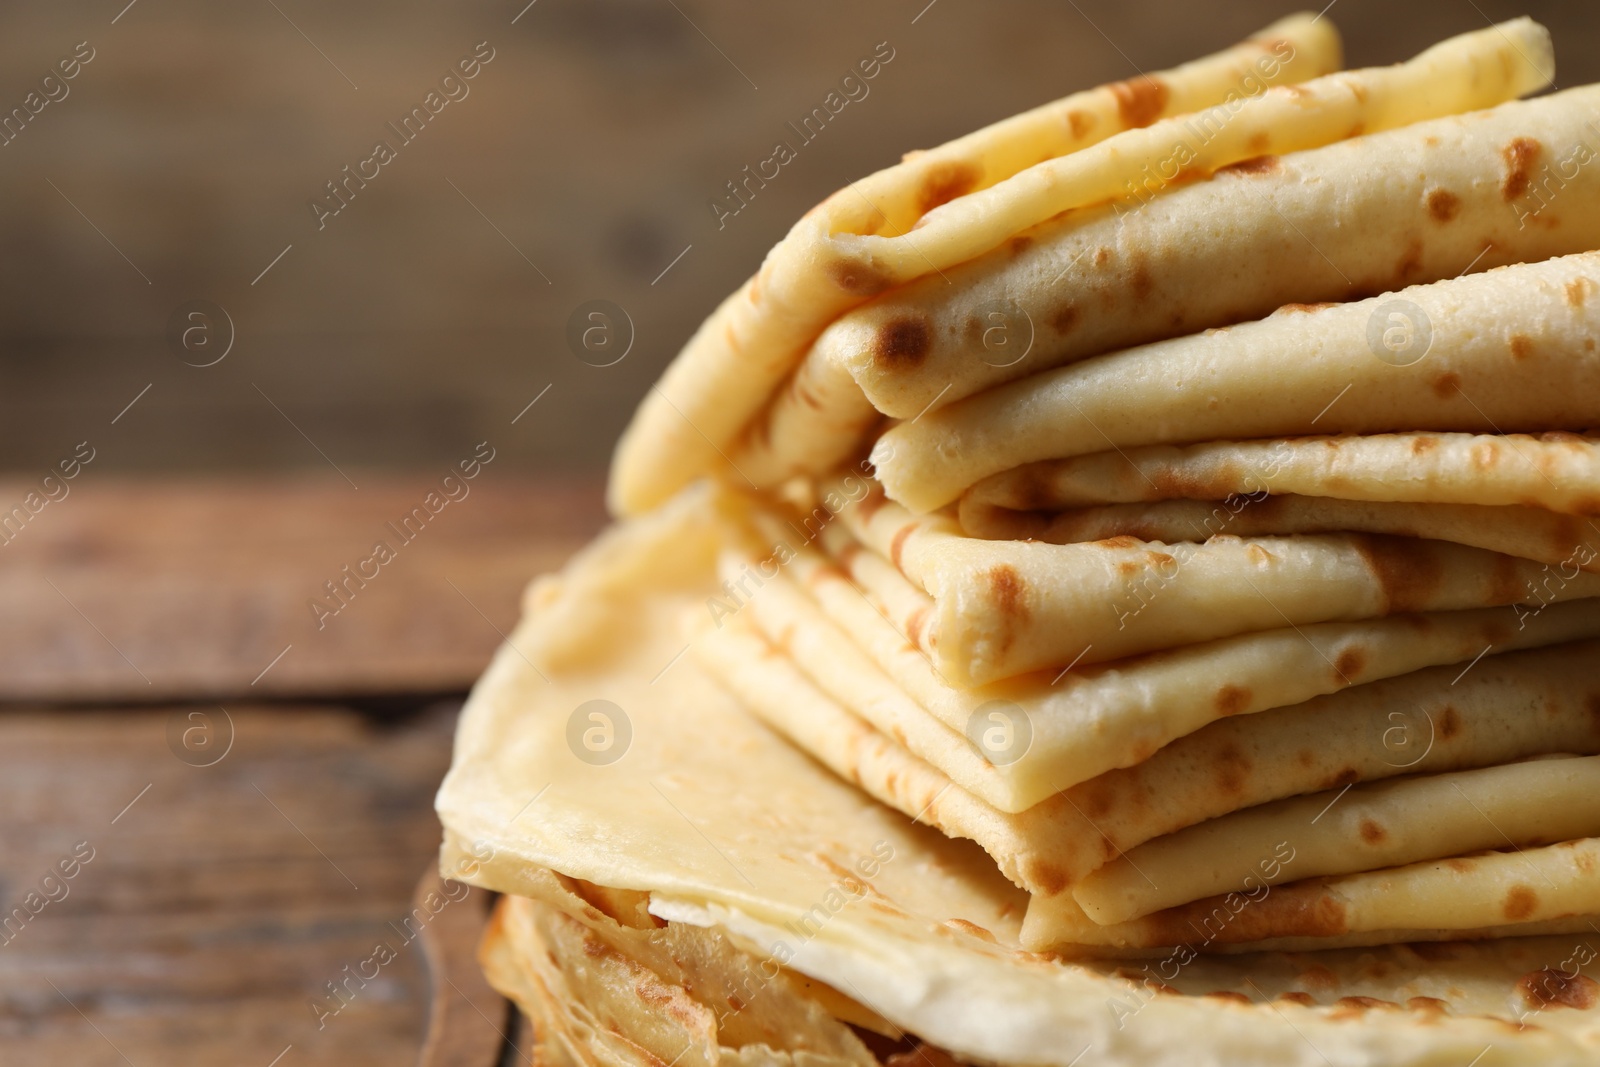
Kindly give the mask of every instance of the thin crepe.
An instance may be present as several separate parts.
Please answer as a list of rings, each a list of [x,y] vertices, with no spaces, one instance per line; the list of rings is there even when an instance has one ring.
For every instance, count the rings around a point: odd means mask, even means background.
[[[1167,983],[1181,995],[1159,997],[1140,974],[1119,975],[1120,965],[1073,965],[1019,949],[1021,897],[979,850],[915,825],[838,781],[751,718],[685,658],[670,621],[717,592],[702,495],[694,494],[637,524],[615,530],[528,597],[532,611],[497,654],[461,716],[453,765],[438,795],[447,870],[463,856],[488,855],[467,877],[477,885],[511,894],[534,895],[542,867],[600,885],[649,892],[652,915],[729,932],[790,968],[846,992],[897,1026],[962,1056],[987,1062],[1065,1067],[1084,1054],[1139,1063],[1179,1057],[1205,1067],[1314,1067],[1381,1056],[1394,1067],[1468,1061],[1492,1045],[1501,1064],[1579,1065],[1593,1061],[1600,1039],[1592,1013],[1551,1007],[1528,1029],[1509,1028],[1524,1002],[1519,982],[1562,964],[1571,940],[1447,946],[1433,963],[1404,948],[1314,957],[1264,956],[1249,961],[1195,960]],[[627,710],[632,740],[620,760],[602,766],[578,758],[566,737],[575,709],[598,697]]]
[[[1585,429],[1600,422],[1600,299],[1600,253],[1582,253],[1403,289],[1396,294],[1311,310],[1286,308],[1262,320],[1110,354],[995,388],[890,429],[873,448],[873,463],[890,497],[918,512],[942,507],[982,478],[1031,462],[1143,445],[1324,432],[1374,433],[1415,430],[1511,433]],[[1385,356],[1382,333],[1415,325],[1403,364]],[[1526,463],[1509,445],[1498,451],[1498,462]]]
[[[1600,514],[1600,438],[1556,431],[1540,434],[1407,433],[1218,441],[1183,446],[1153,445],[1022,465],[982,480],[961,496],[960,521],[969,533],[1011,520],[992,512],[1052,512],[1093,505],[1184,500],[1215,500],[1266,493],[1367,501],[1536,507],[1574,516]]]
[[[1223,816],[1141,845],[1107,863],[1072,889],[1073,896],[1093,920],[1107,926],[1212,896],[1314,877],[1348,874],[1473,853],[1492,848],[1523,848],[1600,835],[1600,756],[1545,758],[1434,775],[1411,776],[1283,800]],[[1272,877],[1265,876],[1260,864],[1282,842],[1293,852],[1292,862],[1279,862]]]
[[[1022,943],[1037,951],[1061,948],[1071,953],[1111,949],[1160,949],[1185,944],[1195,951],[1303,951],[1326,947],[1517,936],[1564,931],[1593,934],[1600,904],[1600,838],[1583,838],[1535,848],[1492,851],[1334,877],[1318,878],[1208,898],[1116,925],[1100,926],[1087,919],[1073,897],[1035,898],[1024,925]],[[1593,1005],[1600,987],[1580,983]]]
[[[994,540],[1036,540],[1053,544],[1070,544],[1128,537],[1147,542],[1203,542],[1215,537],[1259,537],[1354,532],[1446,541],[1543,563],[1559,569],[1554,581],[1581,571],[1600,572],[1600,526],[1595,519],[1520,506],[1357,501],[1323,497],[1276,496],[1260,493],[1213,501],[1180,500],[1075,509],[1059,513],[1024,513],[994,510],[978,515],[964,511],[961,528],[969,535]]]
[[[1031,671],[1102,662],[1130,655],[1283,626],[1371,618],[1395,613],[1548,602],[1600,595],[1600,575],[1578,572],[1547,583],[1549,569],[1534,562],[1441,541],[1358,534],[1332,534],[1250,538],[1218,537],[1204,543],[1144,542],[1131,538],[1068,545],[972,539],[945,513],[917,517],[879,495],[870,495],[838,512],[853,533],[933,598],[921,643],[936,659],[941,674],[957,686],[983,685]],[[838,497],[845,482],[828,483],[825,494]]]
[[[1277,22],[1241,44],[1174,69],[1078,93],[992,125],[930,151],[908,154],[903,162],[851,184],[806,214],[766,257],[757,274],[726,299],[696,332],[657,386],[648,394],[617,448],[609,491],[612,510],[625,515],[651,508],[720,462],[720,453],[760,411],[818,333],[839,314],[905,279],[864,265],[854,244],[879,232],[904,233],[927,211],[964,194],[987,189],[1040,162],[1069,154],[1131,128],[1260,92],[1268,85],[1299,82],[1337,69],[1341,57],[1337,35],[1329,22],[1302,13]],[[919,261],[915,273],[934,269]]]

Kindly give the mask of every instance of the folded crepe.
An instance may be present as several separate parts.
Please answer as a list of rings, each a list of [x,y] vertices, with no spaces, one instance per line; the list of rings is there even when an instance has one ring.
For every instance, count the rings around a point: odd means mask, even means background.
[[[504,902],[485,949],[490,978],[535,1014],[542,1051],[580,1063],[669,1062],[676,1056],[764,1062],[813,1055],[862,1063],[860,1049],[815,1014],[818,1008],[866,1044],[875,1024],[965,1059],[1010,1065],[1165,1061],[1304,1066],[1372,1060],[1404,1066],[1470,1061],[1488,1048],[1500,1064],[1590,1063],[1600,1045],[1588,1008],[1596,998],[1572,936],[1231,957],[1167,954],[1148,963],[1073,961],[1021,948],[1023,897],[981,853],[872,802],[768,731],[702,673],[670,622],[714,595],[718,521],[705,494],[691,494],[663,511],[619,528],[528,595],[529,612],[474,691],[459,725],[455,762],[438,795],[448,862],[480,885],[525,899]],[[581,758],[567,740],[575,709],[596,698],[610,700],[630,718],[632,745],[613,763]],[[1330,883],[1316,915],[1415,921],[1423,909],[1419,899]],[[1596,909],[1597,889],[1572,883],[1561,895],[1540,887],[1531,912],[1518,905],[1519,930],[1580,923]],[[1496,853],[1460,861],[1505,890],[1536,876],[1495,866]],[[1440,863],[1429,926],[1438,926],[1438,902],[1473,879]],[[1302,885],[1275,887],[1233,919],[1236,927],[1299,891]],[[1545,852],[1593,859],[1590,845],[1537,850],[1537,869],[1556,880],[1560,865]],[[1497,899],[1461,914],[1489,928],[1506,921]]]
[[[1338,43],[1321,20],[1298,15],[1227,51],[1175,70],[1084,93],[923,154],[846,188],[809,213],[768,256],[759,273],[709,317],[643,404],[620,444],[613,465],[610,502],[619,513],[633,513],[658,503],[695,476],[723,467],[727,456],[765,487],[771,440],[795,437],[800,451],[785,451],[776,469],[788,474],[812,445],[835,452],[870,424],[872,406],[842,374],[802,372],[784,385],[824,326],[862,301],[924,275],[944,283],[949,270],[1066,211],[1129,196],[1150,198],[1171,185],[1245,160],[1498,104],[1546,86],[1554,73],[1548,32],[1525,18],[1452,39],[1397,67],[1345,72],[1287,92],[1279,89],[1335,68]],[[887,334],[890,348],[915,360],[929,340],[912,329]]]
[[[1357,501],[1530,507],[1583,517],[1600,514],[1600,438],[1556,431],[1536,435],[1409,432],[1360,436],[1320,436],[1135,447],[1020,465],[977,482],[960,499],[960,522],[967,531],[1011,529],[1031,512],[1052,513],[1097,505],[1287,495]]]
[[[873,464],[890,498],[919,513],[950,504],[975,482],[1029,463],[1134,447],[1317,433],[1371,434],[1422,430],[1505,434],[1582,431],[1600,422],[1600,362],[1594,352],[1600,319],[1600,253],[1587,252],[1499,268],[1363,300],[1317,308],[1284,308],[1261,320],[1107,354],[997,387],[891,428],[873,445]],[[1413,347],[1398,361],[1384,345],[1383,335],[1398,329]],[[1532,463],[1508,444],[1495,457],[1508,465]],[[1585,91],[1600,106],[1600,86]],[[1585,247],[1600,246],[1598,231]]]
[[[1562,515],[1541,508],[1355,501],[1263,493],[1213,501],[1177,500],[1086,508],[1048,515],[988,514],[989,523],[963,527],[965,533],[993,540],[1036,540],[1060,545],[1130,538],[1143,542],[1202,542],[1218,536],[1248,538],[1353,532],[1449,542],[1575,570],[1600,571],[1600,525],[1587,516]]]
[[[837,518],[932,599],[932,606],[906,636],[933,657],[941,676],[961,686],[983,685],[1027,672],[1092,663],[1277,627],[1369,618],[1398,613],[1534,603],[1600,596],[1600,575],[1580,571],[1547,584],[1548,564],[1443,541],[1349,533],[1238,537],[1222,534],[1203,541],[1147,542],[1130,536],[1072,544],[985,540],[966,536],[952,517],[941,513],[916,517],[875,490],[857,502],[841,506]],[[824,495],[845,500],[844,482],[835,482]],[[1570,544],[1555,553],[1562,560],[1576,550]]]

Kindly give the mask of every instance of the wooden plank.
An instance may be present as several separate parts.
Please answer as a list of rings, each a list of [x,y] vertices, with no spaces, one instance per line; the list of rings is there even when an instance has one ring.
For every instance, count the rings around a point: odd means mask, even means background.
[[[417,874],[432,863],[439,832],[430,801],[448,759],[453,707],[438,708],[399,723],[379,723],[339,708],[232,708],[233,744],[212,767],[191,767],[173,754],[166,739],[171,718],[186,722],[187,708],[97,712],[13,712],[0,717],[0,915],[13,917],[0,945],[0,1045],[5,1063],[129,1064],[234,1063],[265,1067],[283,1052],[279,1067],[413,1063],[422,1044],[430,990],[417,931],[466,914],[412,912]],[[30,891],[57,897],[24,921],[14,917]],[[56,865],[79,845],[86,859],[65,879]]]
[[[43,506],[2,549],[9,566],[0,571],[0,600],[11,608],[0,616],[0,701],[135,701],[275,696],[335,696],[462,691],[471,684],[518,615],[520,593],[530,578],[557,566],[604,522],[598,483],[500,478],[489,468],[468,485],[468,494],[432,515],[424,505],[437,480],[362,477],[359,491],[340,479],[239,484],[95,481],[90,467],[61,501]],[[22,499],[24,484],[0,482],[0,500]],[[387,563],[374,560],[380,541],[394,554]]]

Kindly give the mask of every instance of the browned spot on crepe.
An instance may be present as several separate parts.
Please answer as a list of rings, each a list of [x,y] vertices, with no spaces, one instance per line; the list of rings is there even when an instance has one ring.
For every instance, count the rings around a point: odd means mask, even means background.
[[[1345,906],[1326,894],[1317,880],[1274,888],[1271,894],[1235,911],[1229,908],[1224,897],[1214,897],[1154,913],[1141,920],[1163,944],[1194,943],[1197,929],[1204,929],[1216,944],[1231,944],[1260,940],[1271,937],[1330,937],[1348,932],[1348,918]]]
[[[1214,705],[1219,715],[1224,717],[1238,714],[1247,707],[1252,695],[1248,688],[1230,684],[1220,687],[1215,696]]]
[[[1580,1012],[1595,1007],[1595,1000],[1600,1000],[1600,983],[1588,976],[1548,966],[1540,971],[1531,971],[1517,979],[1517,991],[1531,1008],[1578,1008]]]
[[[891,279],[882,271],[867,263],[836,260],[828,265],[827,270],[834,283],[850,294],[861,297],[869,297],[882,292],[891,285]]]
[[[1010,239],[1008,245],[1012,255],[1018,255],[1033,245],[1035,240],[1031,237],[1026,235],[1019,235]]]
[[[1437,437],[1429,435],[1415,437],[1412,441],[1410,447],[1413,455],[1422,455],[1436,448],[1438,444]]]
[[[1077,305],[1072,302],[1067,302],[1054,313],[1050,321],[1050,325],[1058,334],[1065,334],[1071,331],[1077,324],[1080,317]]]
[[[1067,112],[1066,118],[1072,137],[1077,140],[1081,140],[1095,125],[1096,119],[1093,114],[1074,109]]]
[[[1238,161],[1220,168],[1217,173],[1229,173],[1243,175],[1264,175],[1273,173],[1280,169],[1280,160],[1278,156],[1269,154],[1257,156]]]
[[[1020,574],[1010,564],[999,564],[988,570],[987,577],[991,596],[999,613],[1005,618],[1019,620],[1027,618],[1028,610],[1025,600],[1026,586]]]
[[[1502,903],[1502,913],[1509,922],[1517,922],[1525,920],[1534,914],[1538,905],[1538,896],[1531,887],[1523,885],[1515,885],[1507,893]]]
[[[994,935],[982,926],[960,918],[945,920],[944,925],[991,943],[995,943],[996,939]]]
[[[1502,149],[1502,156],[1506,164],[1507,172],[1501,187],[1503,199],[1509,202],[1523,196],[1530,188],[1532,170],[1542,150],[1540,142],[1532,138],[1520,137],[1514,139]]]
[[[1136,128],[1147,126],[1159,118],[1166,106],[1170,95],[1167,86],[1156,77],[1142,76],[1138,78],[1112,84],[1108,87],[1115,97],[1119,112],[1126,126]]]
[[[1277,309],[1277,313],[1313,313],[1320,310],[1337,306],[1337,304],[1329,302],[1306,303],[1292,302],[1283,305]]]
[[[1383,592],[1388,613],[1422,610],[1433,596],[1443,579],[1443,568],[1435,552],[1424,542],[1409,538],[1357,535],[1354,540]]]
[[[1450,741],[1461,733],[1462,725],[1460,713],[1453,705],[1446,705],[1440,714],[1437,726],[1439,739]]]
[[[1461,380],[1460,375],[1454,372],[1445,372],[1433,378],[1432,387],[1434,394],[1443,399],[1448,399],[1458,392]]]
[[[1524,334],[1514,333],[1511,337],[1509,343],[1510,352],[1513,359],[1517,361],[1525,360],[1533,354],[1534,348],[1532,340]]]
[[[910,370],[920,365],[925,358],[931,346],[930,334],[926,321],[919,316],[903,316],[891,320],[879,327],[874,346],[874,358],[878,365],[888,370]]]
[[[1362,821],[1359,827],[1359,833],[1363,841],[1370,845],[1378,845],[1387,838],[1387,831],[1377,822],[1369,818]]]
[[[1344,650],[1336,657],[1335,664],[1336,671],[1342,679],[1352,680],[1361,674],[1367,663],[1367,652],[1359,647],[1352,647]]]
[[[1230,743],[1222,747],[1217,756],[1217,783],[1221,791],[1230,795],[1236,795],[1242,792],[1251,767],[1250,761],[1238,747]]]
[[[1056,895],[1067,889],[1070,883],[1064,872],[1048,863],[1035,858],[1031,858],[1025,861],[1023,873],[1026,881],[1046,895]]]
[[[1586,1010],[1594,1006],[1600,995],[1600,983],[1581,974],[1549,967],[1528,973],[1518,980],[1516,988],[1528,1005],[1535,1008],[1564,1007]]]
[[[1458,216],[1461,208],[1460,198],[1448,190],[1441,188],[1435,188],[1428,193],[1426,199],[1427,209],[1431,218],[1440,223],[1450,222]]]
[[[1420,239],[1412,238],[1396,265],[1396,281],[1401,282],[1421,272],[1423,249]]]
[[[977,184],[981,176],[981,170],[971,163],[959,160],[953,160],[934,164],[924,176],[918,195],[918,205],[921,213],[925,213],[971,191]]]
[[[913,522],[904,525],[896,532],[892,539],[890,549],[890,560],[897,569],[901,569],[901,558],[904,542],[917,530],[917,524]]]
[[[1595,288],[1594,283],[1587,278],[1579,277],[1567,283],[1564,288],[1566,302],[1573,308],[1581,308],[1586,302],[1588,296]]]

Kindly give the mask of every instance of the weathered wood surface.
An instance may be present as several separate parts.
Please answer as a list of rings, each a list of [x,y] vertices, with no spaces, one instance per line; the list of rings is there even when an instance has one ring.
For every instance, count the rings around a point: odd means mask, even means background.
[[[0,701],[139,701],[464,692],[517,618],[520,594],[530,577],[556,567],[604,522],[597,485],[499,477],[491,465],[470,482],[462,500],[447,503],[405,544],[392,525],[423,504],[436,480],[359,477],[359,491],[338,478],[311,482],[175,484],[95,481],[92,467],[81,472],[65,499],[45,505],[0,553]],[[395,551],[391,562],[364,566],[380,539]],[[0,500],[22,496],[23,486],[0,483]],[[326,593],[329,580],[338,583],[344,603]]]
[[[201,1064],[300,1065],[410,1064],[417,1059],[427,1018],[428,984],[421,947],[402,937],[418,876],[429,864],[439,839],[430,799],[447,762],[453,709],[446,706],[382,725],[340,708],[231,706],[232,746],[212,767],[190,766],[168,748],[170,723],[190,724],[188,708],[0,714],[0,902],[7,914],[53,895],[26,923],[13,919],[0,950],[0,1061],[10,1064],[138,1065]],[[46,880],[75,849],[93,855],[70,879]],[[336,999],[326,984],[347,982],[347,967],[376,977],[350,982]],[[367,963],[382,943],[395,957],[377,969]]]

